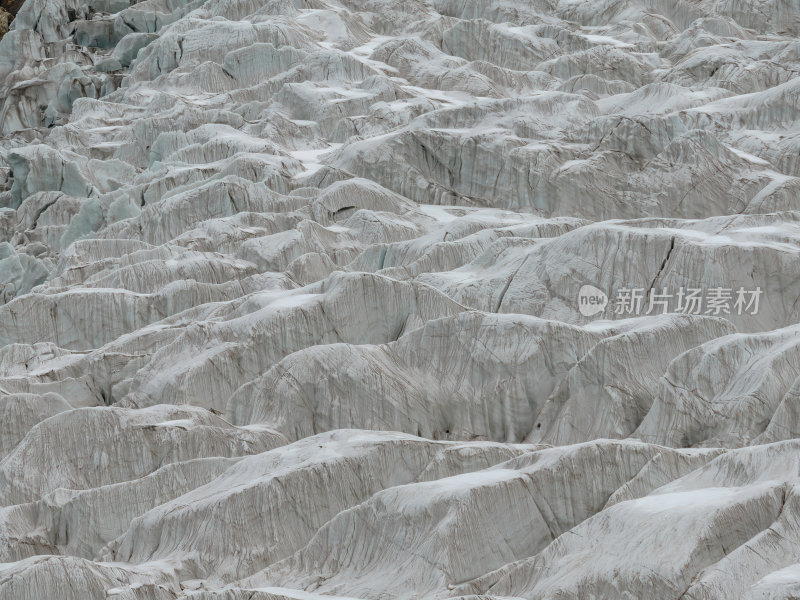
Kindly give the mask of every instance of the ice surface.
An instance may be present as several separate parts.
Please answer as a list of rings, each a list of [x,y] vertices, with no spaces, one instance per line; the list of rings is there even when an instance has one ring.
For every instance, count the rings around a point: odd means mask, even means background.
[[[0,598],[12,600],[442,600],[446,598],[553,600],[790,600],[800,593],[800,5],[796,0],[558,0],[27,0],[0,44]],[[705,303],[694,310],[680,304],[693,288]],[[624,298],[639,293],[637,309]]]

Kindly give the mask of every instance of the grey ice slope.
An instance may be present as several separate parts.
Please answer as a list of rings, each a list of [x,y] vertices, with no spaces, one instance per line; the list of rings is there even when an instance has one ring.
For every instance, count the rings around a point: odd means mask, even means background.
[[[800,594],[800,6],[799,0],[143,0],[27,0],[0,46],[0,598],[12,600],[260,600],[520,598],[527,600],[788,600]],[[617,314],[612,302],[624,289],[642,288],[646,304],[664,290],[761,289],[759,311]],[[585,316],[576,300],[587,283],[613,298],[601,314]]]

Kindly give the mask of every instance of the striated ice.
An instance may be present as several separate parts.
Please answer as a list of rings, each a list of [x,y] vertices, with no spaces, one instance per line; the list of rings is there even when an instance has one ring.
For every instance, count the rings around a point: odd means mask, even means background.
[[[0,598],[12,600],[421,600],[518,598],[528,600],[788,600],[800,594],[800,9],[799,0],[405,0],[28,0],[1,4],[17,14],[0,43]],[[706,303],[696,310],[678,304],[694,288]],[[641,305],[624,303],[633,289]]]

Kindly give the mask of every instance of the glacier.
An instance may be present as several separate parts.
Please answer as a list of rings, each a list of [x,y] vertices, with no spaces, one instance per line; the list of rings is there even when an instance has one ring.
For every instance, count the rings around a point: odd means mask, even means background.
[[[800,0],[10,0],[0,5],[0,598],[13,600],[785,600],[800,597]]]

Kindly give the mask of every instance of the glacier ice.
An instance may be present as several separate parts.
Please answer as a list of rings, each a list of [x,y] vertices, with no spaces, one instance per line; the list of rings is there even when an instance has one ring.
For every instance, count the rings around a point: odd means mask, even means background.
[[[0,598],[14,600],[604,599],[789,600],[800,593],[800,5],[797,0],[404,0],[7,0],[0,8],[0,60]]]

